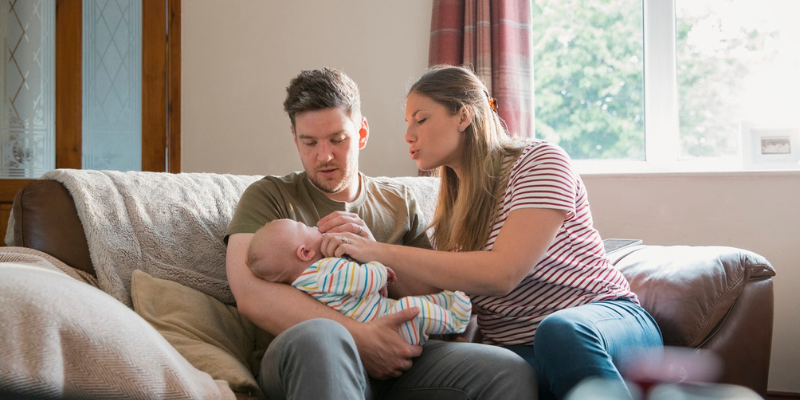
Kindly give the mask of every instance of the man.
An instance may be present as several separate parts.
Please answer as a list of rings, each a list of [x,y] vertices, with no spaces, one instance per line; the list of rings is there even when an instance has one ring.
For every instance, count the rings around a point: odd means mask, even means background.
[[[453,399],[535,398],[536,386],[533,371],[521,358],[499,347],[432,340],[421,347],[407,344],[397,332],[397,327],[417,314],[417,309],[405,310],[364,324],[348,318],[288,285],[268,282],[255,277],[245,265],[246,252],[253,234],[260,226],[274,219],[291,218],[319,228],[321,232],[351,232],[374,240],[430,248],[422,216],[410,191],[399,184],[366,177],[358,172],[358,152],[366,146],[369,135],[367,120],[360,114],[360,97],[356,84],[340,71],[325,68],[301,73],[290,82],[284,107],[290,118],[292,135],[305,171],[281,177],[267,177],[254,183],[243,194],[227,233],[227,274],[239,311],[267,332],[276,335],[263,358],[258,380],[268,398],[326,399],[392,398]],[[435,292],[439,290],[398,275],[389,292],[392,297]]]

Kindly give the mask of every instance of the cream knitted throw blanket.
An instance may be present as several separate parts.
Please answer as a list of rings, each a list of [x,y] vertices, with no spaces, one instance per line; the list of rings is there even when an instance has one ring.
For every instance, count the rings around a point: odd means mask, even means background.
[[[146,172],[132,172],[59,169],[47,172],[40,179],[51,179],[62,183],[72,196],[87,237],[91,259],[96,271],[99,288],[131,308],[130,282],[133,270],[139,269],[154,277],[174,281],[212,296],[227,304],[232,304],[234,300],[227,281],[225,266],[226,247],[223,241],[225,231],[241,195],[250,184],[264,176],[203,173],[185,173],[177,174]],[[432,217],[439,181],[435,178],[403,177],[394,179],[411,187],[428,222]]]
[[[87,237],[91,259],[96,270],[99,287],[129,307],[132,305],[130,292],[132,270],[139,269],[155,277],[174,281],[212,296],[227,304],[235,302],[226,279],[225,262],[226,247],[223,241],[224,233],[242,193],[249,184],[262,177],[237,175],[194,173],[171,174],[167,173],[103,171],[59,169],[44,174],[41,179],[51,179],[62,183],[72,195]]]

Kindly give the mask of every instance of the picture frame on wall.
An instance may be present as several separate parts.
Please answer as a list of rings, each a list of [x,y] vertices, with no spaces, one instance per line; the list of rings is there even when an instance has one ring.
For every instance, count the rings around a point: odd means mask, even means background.
[[[773,169],[778,170],[795,170],[800,169],[800,127],[794,126],[770,126],[762,125],[751,122],[742,122],[742,156],[743,166],[745,170]]]

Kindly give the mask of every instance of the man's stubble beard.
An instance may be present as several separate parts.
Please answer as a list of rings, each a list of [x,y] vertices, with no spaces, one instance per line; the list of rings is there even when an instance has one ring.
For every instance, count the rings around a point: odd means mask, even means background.
[[[325,193],[331,194],[335,194],[340,192],[346,188],[350,178],[352,174],[348,172],[344,177],[335,187],[331,188],[330,185],[321,182],[314,178],[313,176],[309,175],[309,179],[314,187],[321,191]]]
[[[353,179],[354,176],[357,176],[357,168],[348,168],[344,170],[344,174],[341,181],[338,182],[335,187],[331,188],[330,184],[326,184],[315,179],[314,175],[307,172],[308,178],[312,184],[314,186],[319,190],[325,193],[332,194],[339,193],[346,189]],[[355,160],[349,160],[348,164],[352,166],[355,162]]]

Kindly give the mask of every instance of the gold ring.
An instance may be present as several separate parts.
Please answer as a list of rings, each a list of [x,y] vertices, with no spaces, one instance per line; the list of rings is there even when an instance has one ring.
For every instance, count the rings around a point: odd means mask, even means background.
[[[343,236],[341,237],[340,238],[344,244],[347,244],[348,242],[347,238]]]
[[[362,231],[362,228],[359,224],[358,227],[359,228],[357,234],[358,235],[360,235]]]

